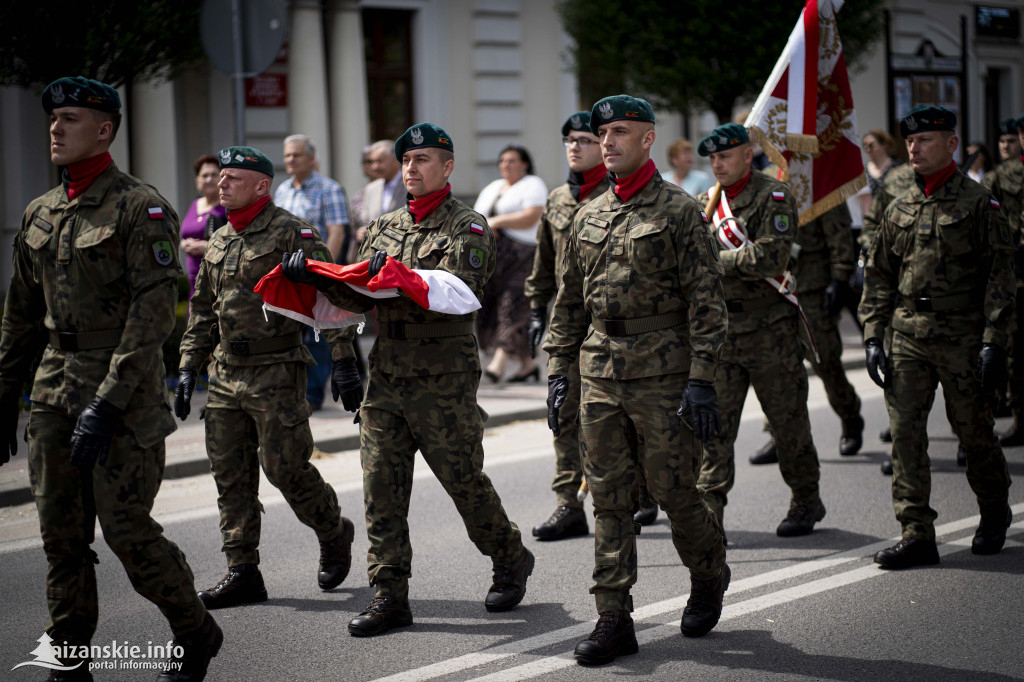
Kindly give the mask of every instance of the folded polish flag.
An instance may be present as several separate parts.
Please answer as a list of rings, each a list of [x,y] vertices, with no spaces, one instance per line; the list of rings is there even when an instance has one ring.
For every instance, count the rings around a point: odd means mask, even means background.
[[[347,265],[337,265],[319,261],[307,260],[308,271],[343,282],[359,293],[374,298],[393,298],[399,296],[399,290],[425,309],[446,314],[461,315],[480,309],[481,304],[467,284],[451,273],[441,270],[427,270],[411,269],[388,255],[385,265],[375,277],[369,277],[369,260]],[[279,265],[258,282],[253,290],[264,298],[264,310],[271,310],[319,329],[338,328],[364,322],[364,315],[338,308],[313,286],[289,281]]]

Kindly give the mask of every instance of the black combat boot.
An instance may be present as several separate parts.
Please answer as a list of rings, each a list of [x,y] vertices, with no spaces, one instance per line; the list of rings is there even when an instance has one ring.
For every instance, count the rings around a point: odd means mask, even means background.
[[[980,522],[972,542],[972,553],[980,555],[991,555],[1000,552],[1005,542],[1006,532],[1012,521],[1012,511],[1007,505],[1005,512],[1001,511],[994,513],[982,513]]]
[[[351,564],[351,548],[354,537],[354,524],[348,519],[342,516],[341,523],[341,532],[338,537],[331,541],[320,542],[320,554],[318,580],[319,587],[323,590],[329,590],[335,588],[343,582],[349,572]]]
[[[524,547],[518,559],[510,563],[503,564],[493,563],[493,583],[486,596],[485,603],[486,610],[490,612],[498,612],[511,610],[521,602],[526,593],[526,585],[528,576],[532,574],[535,563],[534,555]]]
[[[762,465],[778,463],[778,458],[776,444],[773,437],[767,442],[748,459],[752,465]]]
[[[881,550],[874,555],[874,562],[887,569],[898,570],[920,565],[931,565],[938,564],[940,560],[935,541],[918,538],[904,538],[891,548]]]
[[[1024,428],[1020,428],[1019,423],[1016,417],[1011,425],[999,438],[1000,445],[1004,447],[1015,447],[1024,445]]]
[[[892,442],[891,427],[887,427],[879,433],[879,439],[883,442]]]
[[[826,516],[826,509],[819,499],[814,503],[800,503],[793,501],[785,518],[777,528],[777,536],[784,537],[804,536],[811,533],[816,522],[820,521]]]
[[[595,629],[588,638],[578,643],[574,651],[574,657],[580,665],[602,665],[612,662],[617,657],[636,653],[638,648],[633,621],[628,611],[624,610],[601,611]]]
[[[216,586],[207,591],[201,591],[197,594],[206,607],[210,610],[266,601],[268,597],[263,578],[256,564],[241,564],[229,567],[228,572]]]
[[[639,510],[633,515],[633,523],[642,526],[647,526],[653,524],[657,518],[659,510],[658,506],[651,497],[645,484],[641,483],[639,494]]]
[[[958,443],[958,449],[956,455],[956,462],[958,466],[962,467],[966,467],[967,460],[967,456],[966,451],[962,443]]]
[[[864,419],[859,415],[854,418],[848,419],[842,421],[842,434],[839,446],[839,451],[841,456],[851,456],[855,455],[861,450],[863,439]]]
[[[698,580],[691,578],[691,589],[689,598],[683,612],[680,627],[682,634],[688,637],[699,637],[704,635],[716,626],[719,621],[723,607],[723,598],[731,579],[731,571],[728,565],[724,565],[717,577],[707,580]]]
[[[223,633],[211,615],[207,613],[201,626],[189,633],[174,639],[173,645],[184,650],[181,657],[173,656],[168,660],[166,669],[158,676],[157,682],[199,682],[205,678],[210,661],[218,654],[224,640]]]
[[[532,535],[542,541],[548,541],[587,535],[589,530],[585,512],[582,508],[563,506],[558,506],[548,520],[532,528]]]
[[[408,626],[413,623],[413,617],[407,600],[397,600],[391,597],[381,596],[375,596],[368,607],[348,623],[348,631],[352,636],[363,637],[380,635],[394,628]]]

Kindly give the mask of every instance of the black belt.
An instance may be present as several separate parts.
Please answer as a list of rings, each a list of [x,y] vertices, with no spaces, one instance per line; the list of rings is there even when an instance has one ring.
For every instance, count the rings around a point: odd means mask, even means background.
[[[56,349],[67,352],[74,352],[99,349],[113,348],[119,345],[122,332],[121,328],[104,330],[81,332],[65,332],[49,330],[49,344]]]
[[[298,331],[287,335],[255,340],[233,340],[221,339],[220,348],[226,353],[242,356],[271,353],[296,348],[302,344],[301,335]]]
[[[950,311],[980,306],[983,302],[982,295],[973,293],[965,293],[938,297],[919,297],[909,298],[901,296],[901,305],[914,312],[925,312],[923,313]]]
[[[609,336],[619,337],[640,334],[673,327],[685,323],[689,317],[685,311],[674,311],[672,312],[636,318],[622,319],[607,319],[593,318],[590,323],[595,329]]]
[[[734,299],[726,301],[726,307],[728,312],[733,313],[749,312],[760,309],[766,308],[776,304],[786,302],[780,295],[773,294],[769,296],[757,299]]]
[[[431,323],[425,323],[417,324],[398,321],[378,324],[378,336],[398,340],[453,337],[474,334],[474,323],[470,321]]]

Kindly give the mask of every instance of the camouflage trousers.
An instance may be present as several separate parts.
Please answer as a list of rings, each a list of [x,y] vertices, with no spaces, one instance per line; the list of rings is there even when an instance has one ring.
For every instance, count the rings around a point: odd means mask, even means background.
[[[340,532],[340,512],[336,493],[309,461],[313,450],[313,440],[308,420],[311,410],[305,398],[307,378],[305,365],[300,362],[283,362],[260,366],[238,367],[215,362],[210,364],[208,401],[205,414],[206,447],[218,493],[222,547],[229,566],[258,563],[262,506],[258,497],[261,466],[270,483],[279,489],[300,522],[314,530],[319,541],[333,541]]]
[[[838,330],[839,315],[829,315],[825,307],[824,290],[801,293],[799,299],[817,348],[819,361],[810,360],[816,373],[821,379],[830,405],[839,418],[843,420],[854,419],[860,415],[861,401],[846,376],[841,357],[843,350],[842,340]]]
[[[966,452],[966,475],[983,515],[1001,512],[1007,502],[1010,480],[1007,464],[993,429],[992,406],[984,396],[976,372],[976,363],[981,344],[980,334],[974,339],[916,339],[896,331],[893,335],[889,389],[884,392],[891,425],[893,471],[892,496],[897,520],[902,524],[903,536],[935,540],[934,524],[937,514],[929,505],[931,482],[927,430],[928,415],[934,400],[936,386],[941,383],[946,404],[946,412],[955,433]]]
[[[1015,332],[1013,333],[1008,355],[1008,376],[1007,399],[1014,418],[1018,423],[1018,428],[1024,428],[1024,288],[1018,287],[1016,291],[1015,306],[1016,315]]]
[[[105,465],[97,464],[89,476],[70,463],[71,440],[77,417],[60,409],[37,402],[32,407],[28,429],[28,455],[31,489],[36,501],[47,564],[46,585],[49,619],[46,631],[57,643],[89,644],[98,623],[98,601],[95,568],[97,557],[91,547],[97,518],[108,546],[120,560],[135,591],[154,603],[167,619],[176,636],[200,627],[206,612],[196,593],[192,572],[181,549],[162,535],[162,528],[150,515],[162,478],[165,458],[164,439],[145,448],[136,441],[135,434],[122,425],[115,435]]]
[[[748,389],[752,386],[774,434],[782,477],[791,490],[792,502],[813,503],[819,500],[819,464],[812,438],[807,407],[808,379],[803,362],[803,353],[797,330],[798,318],[794,315],[749,333],[728,335],[718,366],[715,386],[718,398],[722,425],[720,433],[705,445],[699,486],[706,494],[707,502],[721,522],[729,493],[735,481],[734,446]]]
[[[589,484],[595,511],[595,565],[591,593],[595,595],[597,611],[631,609],[629,589],[637,581],[637,553],[633,522],[639,476],[646,479],[651,497],[665,510],[671,525],[671,537],[677,553],[693,578],[703,580],[716,576],[726,560],[721,529],[696,486],[701,460],[701,447],[691,431],[676,414],[687,374],[673,374],[626,381],[588,377],[582,379],[580,427],[584,471]]]
[[[519,529],[509,519],[488,476],[482,471],[484,454],[482,443],[484,415],[476,400],[479,372],[458,372],[416,377],[397,377],[372,369],[366,395],[360,409],[360,442],[366,524],[369,543],[368,576],[378,595],[406,599],[412,559],[408,520],[415,456],[417,449],[455,504],[470,538],[480,552],[499,564],[516,560],[524,549]]]
[[[582,504],[576,497],[583,479],[579,433],[579,412],[581,387],[578,361],[572,363],[567,374],[568,382],[568,393],[559,414],[560,435],[554,437],[555,465],[555,472],[552,482],[552,490],[556,493],[557,505],[581,509]]]

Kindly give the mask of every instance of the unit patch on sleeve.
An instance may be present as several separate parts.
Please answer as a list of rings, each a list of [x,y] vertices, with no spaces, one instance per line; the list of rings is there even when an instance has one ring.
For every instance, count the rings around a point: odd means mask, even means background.
[[[155,262],[161,266],[166,266],[171,265],[174,261],[174,248],[170,241],[164,237],[160,237],[151,243],[151,247]]]
[[[482,249],[478,248],[471,248],[469,252],[469,265],[476,270],[482,267],[484,258],[484,253]]]
[[[781,233],[788,231],[790,224],[789,215],[779,214],[774,216],[773,220],[773,224],[776,230]]]

